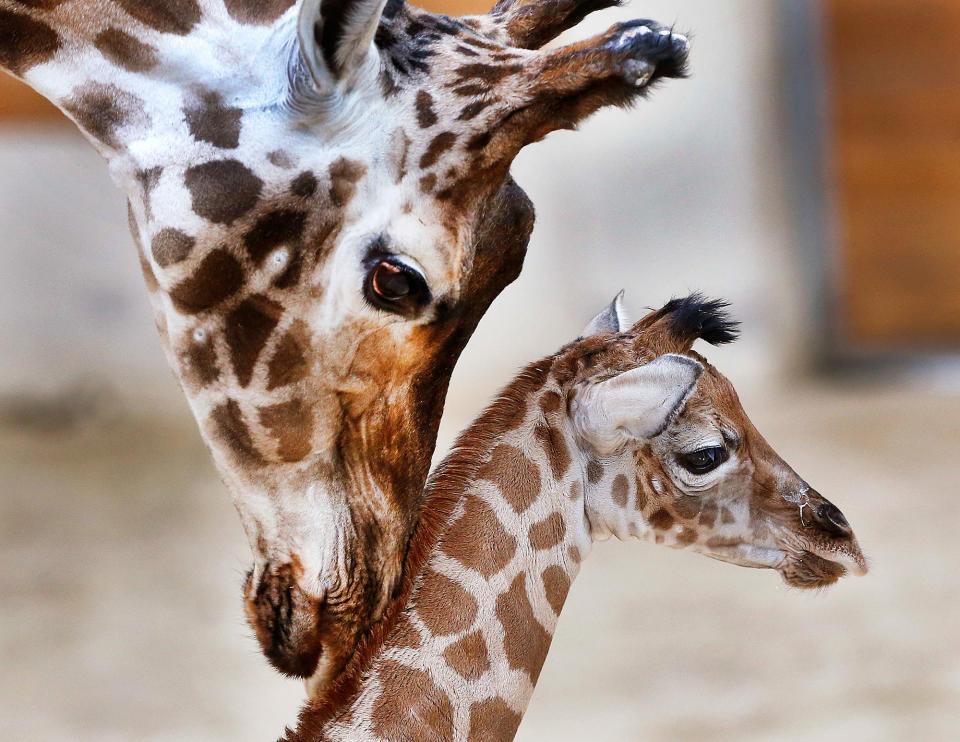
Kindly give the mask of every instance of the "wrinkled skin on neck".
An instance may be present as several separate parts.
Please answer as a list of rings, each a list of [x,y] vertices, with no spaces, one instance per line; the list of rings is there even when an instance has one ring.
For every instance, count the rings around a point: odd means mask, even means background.
[[[0,64],[60,105],[102,153],[129,200],[131,224],[165,350],[240,514],[255,557],[245,591],[247,613],[267,656],[282,671],[323,681],[335,674],[395,593],[419,503],[452,366],[488,305],[519,272],[534,217],[528,199],[509,178],[509,164],[522,147],[558,128],[569,128],[602,106],[628,104],[661,78],[682,75],[687,41],[648,21],[619,24],[595,38],[547,51],[538,47],[606,4],[563,0],[501,2],[490,15],[453,20],[395,2],[278,2],[180,0],[176,3],[76,0],[29,3],[0,0]]]

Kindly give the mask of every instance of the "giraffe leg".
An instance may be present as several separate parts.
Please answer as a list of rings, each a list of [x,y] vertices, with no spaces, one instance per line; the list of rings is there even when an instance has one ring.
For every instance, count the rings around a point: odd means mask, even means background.
[[[540,48],[563,32],[577,25],[589,14],[607,8],[620,6],[623,0],[499,0],[489,14],[490,18],[498,28],[505,43],[515,47],[530,49]]]

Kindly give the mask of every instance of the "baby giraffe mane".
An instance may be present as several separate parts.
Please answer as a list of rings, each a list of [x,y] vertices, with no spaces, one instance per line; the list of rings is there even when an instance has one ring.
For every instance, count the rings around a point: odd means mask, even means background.
[[[336,681],[319,697],[311,699],[301,712],[297,734],[288,728],[286,739],[291,742],[319,738],[325,724],[341,709],[351,702],[360,689],[364,674],[379,650],[397,624],[403,611],[407,607],[418,576],[426,565],[438,541],[442,536],[467,488],[474,480],[484,460],[504,429],[517,422],[518,413],[522,416],[530,394],[541,388],[559,356],[564,355],[561,351],[529,365],[499,393],[470,426],[459,434],[449,453],[431,474],[424,489],[418,524],[410,540],[404,564],[402,581],[383,619],[363,639],[353,657]]]

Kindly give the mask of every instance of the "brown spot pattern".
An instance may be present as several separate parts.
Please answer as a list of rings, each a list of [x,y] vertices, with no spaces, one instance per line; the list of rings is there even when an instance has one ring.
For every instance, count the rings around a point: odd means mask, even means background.
[[[228,447],[238,457],[251,463],[260,464],[262,459],[259,453],[254,447],[250,433],[237,402],[231,399],[225,403],[215,407],[211,413],[211,420],[214,427],[215,437]]]
[[[232,363],[238,382],[245,388],[250,382],[254,367],[261,351],[278,323],[283,310],[280,305],[261,295],[255,295],[245,300],[232,311],[227,318],[226,329],[226,340],[230,350]]]
[[[494,102],[489,99],[472,102],[463,108],[457,120],[470,120],[474,118],[486,108]]]
[[[508,591],[499,595],[496,601],[495,613],[504,630],[504,650],[511,669],[528,672],[532,683],[536,684],[551,642],[551,636],[536,619],[527,595],[525,586],[526,574],[521,572],[513,581]]]
[[[624,508],[627,506],[629,498],[629,484],[625,474],[618,474],[615,478],[612,485],[612,496],[613,500],[619,507]]]
[[[418,92],[416,99],[416,109],[418,125],[422,128],[426,129],[434,125],[438,121],[437,116],[433,108],[433,98],[427,91],[423,90]]]
[[[277,454],[283,461],[290,462],[300,461],[310,454],[312,449],[313,419],[310,409],[300,400],[294,400],[259,409],[260,420],[277,442]]]
[[[635,507],[636,511],[642,511],[646,506],[648,501],[647,494],[642,481],[638,474],[635,479],[636,492]]]
[[[504,742],[515,737],[522,717],[513,711],[500,697],[493,697],[473,704],[470,710],[470,728],[467,742]]]
[[[517,513],[523,513],[533,504],[542,489],[539,469],[519,448],[501,443],[495,447],[488,462],[482,465],[477,473],[477,477],[491,482],[498,486],[503,496]]]
[[[529,528],[528,537],[532,548],[536,550],[544,550],[554,547],[562,541],[566,532],[565,523],[560,513],[554,512],[545,519],[534,524]]]
[[[482,132],[475,135],[468,140],[466,149],[473,152],[484,149],[490,142],[492,138],[492,132]]]
[[[181,312],[196,313],[211,309],[238,291],[243,281],[243,271],[238,261],[223,249],[215,249],[204,258],[194,274],[170,290],[170,296],[175,305]]]
[[[555,614],[559,615],[568,594],[571,584],[569,577],[564,569],[558,565],[551,565],[545,569],[541,576],[546,596]]]
[[[494,512],[487,503],[478,497],[471,495],[464,499],[464,514],[454,522],[445,535],[441,548],[443,552],[468,568],[476,571],[488,578],[500,571],[509,563],[516,551],[517,545],[516,539],[505,530]]]
[[[293,168],[295,164],[294,160],[285,150],[277,150],[267,153],[267,161],[279,168],[288,169]]]
[[[581,496],[582,492],[582,487],[580,481],[574,481],[571,485],[569,496],[570,500],[576,501]]]
[[[309,371],[309,365],[306,355],[310,346],[309,331],[305,323],[297,319],[291,326],[278,343],[273,356],[268,365],[268,379],[267,390],[271,391],[277,388],[292,384],[306,377]]]
[[[686,527],[681,530],[676,539],[678,544],[686,546],[695,542],[698,537],[697,532],[691,528]]]
[[[201,12],[196,0],[115,0],[123,9],[137,20],[161,32],[182,35],[186,35],[201,18]]]
[[[490,665],[486,643],[481,632],[477,631],[470,634],[453,644],[447,647],[443,654],[446,664],[462,677],[468,680],[477,680],[489,669]]]
[[[303,236],[306,220],[306,213],[301,211],[277,210],[268,213],[259,219],[254,226],[244,237],[244,244],[248,253],[255,264],[260,265],[265,257],[273,250],[284,245],[296,246]]]
[[[330,167],[329,171],[331,180],[330,197],[335,206],[342,208],[351,200],[356,191],[356,184],[366,172],[366,167],[363,163],[340,156]]]
[[[560,432],[552,426],[538,424],[534,429],[534,435],[540,442],[549,461],[553,477],[557,480],[561,479],[568,469],[571,462],[571,458],[565,442]]]
[[[594,484],[600,481],[603,475],[603,468],[601,464],[594,459],[589,459],[587,466],[587,478],[589,483]]]
[[[385,660],[380,665],[378,674],[383,690],[374,703],[371,718],[374,733],[380,738],[391,742],[411,739],[409,732],[413,729],[429,732],[430,739],[448,740],[453,738],[453,709],[449,697],[439,689],[427,671],[408,667],[392,660]]]
[[[519,64],[507,65],[493,65],[481,63],[473,63],[460,66],[455,71],[461,82],[466,82],[469,80],[479,80],[488,85],[492,85],[499,82],[504,78],[522,71],[523,66]],[[487,90],[484,86],[483,90]]]
[[[171,228],[167,228],[160,231],[153,239],[151,243],[151,252],[158,265],[162,267],[166,267],[182,261],[189,256],[195,244],[195,239],[179,230]]]
[[[400,616],[389,637],[389,642],[391,647],[400,648],[410,648],[415,649],[420,647],[422,640],[419,632],[413,624],[408,613],[404,612]]]
[[[79,126],[92,136],[107,146],[114,147],[118,145],[116,134],[118,129],[129,123],[144,121],[146,115],[143,111],[143,102],[134,95],[113,85],[90,82],[75,90],[73,95],[63,103],[63,108],[73,116]]]
[[[436,186],[437,182],[437,176],[433,173],[429,173],[420,179],[419,185],[422,192],[428,194],[432,192]]]
[[[205,163],[188,169],[185,174],[185,183],[192,196],[193,209],[199,215],[215,223],[228,225],[248,212],[258,202],[264,183],[244,165],[236,160],[228,159]]]
[[[428,569],[423,577],[423,581],[415,597],[415,603],[418,614],[429,631],[436,636],[445,636],[462,632],[470,628],[476,617],[478,606],[474,597],[458,583],[432,569]]]
[[[294,4],[294,0],[224,0],[227,10],[231,17],[242,23],[254,25],[270,25],[281,16]]]
[[[441,155],[452,147],[456,141],[456,134],[449,132],[442,132],[433,138],[420,160],[419,165],[420,169],[426,169],[434,165]]]
[[[724,506],[721,510],[721,522],[728,525],[735,523],[735,518],[732,513],[728,508]]]
[[[191,340],[185,352],[183,361],[184,367],[184,375],[188,381],[201,386],[207,386],[217,380],[220,374],[212,338],[208,337],[201,341]]]
[[[301,198],[309,198],[315,194],[318,184],[316,176],[312,172],[306,171],[301,173],[295,178],[291,184],[291,192],[295,195]]]
[[[145,44],[131,35],[117,28],[108,28],[98,34],[95,40],[95,46],[107,59],[129,71],[138,73],[147,72],[157,65],[158,61],[157,52],[152,46]]]
[[[717,503],[711,499],[703,503],[699,519],[700,524],[708,528],[713,528],[717,518],[719,509]]]
[[[682,495],[676,498],[673,504],[673,509],[680,518],[687,520],[695,519],[700,512],[701,502],[698,496],[692,496]]]
[[[669,512],[662,508],[660,508],[649,516],[648,522],[652,528],[659,530],[666,530],[672,527],[674,523],[674,518]]]
[[[561,408],[562,402],[562,397],[558,392],[552,391],[547,391],[541,396],[539,404],[540,408],[544,415],[548,416],[556,412]]]
[[[0,9],[0,66],[9,69],[14,75],[21,75],[32,66],[45,62],[52,58],[61,45],[60,37],[50,26],[21,14],[11,12],[5,9]]]
[[[225,106],[221,95],[215,92],[206,92],[192,105],[185,110],[185,119],[191,134],[197,141],[204,141],[223,149],[233,149],[238,147],[241,128],[242,110]]]

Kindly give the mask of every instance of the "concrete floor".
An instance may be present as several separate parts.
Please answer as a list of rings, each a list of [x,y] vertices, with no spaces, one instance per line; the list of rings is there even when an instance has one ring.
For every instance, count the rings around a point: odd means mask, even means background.
[[[787,590],[773,573],[741,569],[647,545],[611,543],[596,548],[572,592],[519,741],[592,739],[680,741],[960,740],[960,536],[960,494],[957,487],[960,396],[951,390],[915,391],[879,384],[841,385],[822,383],[778,391],[740,390],[757,425],[790,463],[848,515],[872,561],[872,574],[811,595]],[[0,435],[0,740],[264,741],[274,739],[294,720],[303,691],[297,682],[278,678],[261,658],[240,613],[239,590],[248,555],[241,529],[192,423],[181,407],[168,418],[108,414],[78,426],[56,425],[56,413],[27,405],[8,413]],[[453,415],[451,429],[470,415]]]

